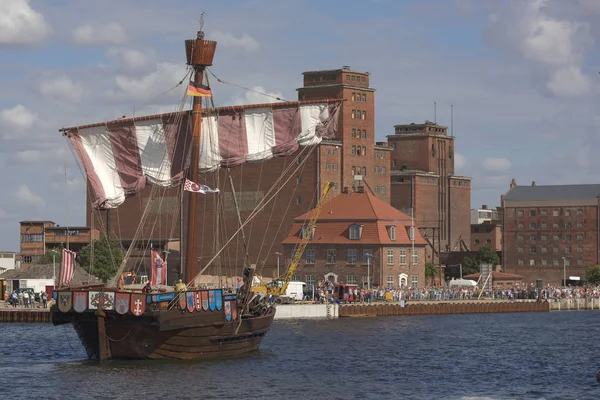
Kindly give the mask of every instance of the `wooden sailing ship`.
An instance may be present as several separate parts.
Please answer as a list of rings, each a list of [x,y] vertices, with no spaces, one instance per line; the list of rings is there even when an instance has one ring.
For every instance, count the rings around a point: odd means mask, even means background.
[[[192,110],[61,129],[63,134],[68,137],[86,174],[93,198],[93,206],[100,209],[117,208],[128,196],[138,193],[148,184],[165,187],[180,186],[187,182],[198,182],[199,172],[232,167],[248,161],[259,162],[273,157],[293,154],[301,146],[316,146],[322,137],[336,135],[339,103],[333,102],[292,102],[212,110],[202,109],[202,97],[194,97]],[[185,245],[185,263],[182,271],[188,285],[183,291],[164,287],[159,291],[147,293],[116,286],[116,279],[106,285],[83,287],[62,286],[52,293],[56,303],[51,310],[53,323],[73,325],[90,359],[197,359],[233,356],[258,349],[274,318],[275,310],[264,295],[252,293],[254,268],[246,266],[242,269],[242,287],[237,290],[218,289],[204,290],[196,288],[196,257],[196,233],[197,193],[188,193],[187,233],[182,238]],[[206,40],[200,30],[196,39],[186,41],[187,64],[193,69],[193,85],[202,87],[204,69],[212,64],[217,42]],[[230,146],[237,141],[256,142],[256,135],[266,135],[262,146]],[[254,131],[249,127],[256,126],[258,120],[264,124]]]

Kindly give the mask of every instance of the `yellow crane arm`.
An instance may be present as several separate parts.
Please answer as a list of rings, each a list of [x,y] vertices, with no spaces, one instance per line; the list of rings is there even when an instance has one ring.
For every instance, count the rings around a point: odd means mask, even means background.
[[[320,197],[313,211],[308,223],[302,231],[301,234],[301,239],[295,252],[290,265],[284,277],[281,287],[273,286],[272,289],[272,294],[281,296],[285,294],[289,283],[293,277],[306,247],[311,238],[314,229],[322,208],[322,206],[330,189],[332,182],[326,182]]]

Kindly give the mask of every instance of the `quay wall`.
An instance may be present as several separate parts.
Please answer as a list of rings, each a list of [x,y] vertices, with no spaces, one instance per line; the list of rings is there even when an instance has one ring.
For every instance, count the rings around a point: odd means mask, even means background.
[[[49,311],[45,311],[39,310],[40,311],[17,309],[10,310],[0,310],[0,323],[5,322],[47,322],[51,322],[51,315]]]
[[[459,314],[482,313],[503,313],[526,312],[546,312],[550,311],[550,306],[548,302],[525,301],[467,301],[411,302],[356,304],[348,304],[340,305],[339,317],[359,317],[413,315]]]
[[[558,311],[581,310],[600,310],[600,298],[580,298],[578,299],[552,299],[549,302],[551,311]]]
[[[283,304],[281,305],[277,305],[277,310],[274,318],[275,320],[282,319],[295,319],[318,318],[335,318],[339,317],[339,312],[340,306],[336,304]]]

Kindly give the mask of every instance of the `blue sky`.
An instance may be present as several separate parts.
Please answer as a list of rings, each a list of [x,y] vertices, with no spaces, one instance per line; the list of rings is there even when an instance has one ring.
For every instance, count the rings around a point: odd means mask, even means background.
[[[437,123],[449,124],[450,105],[454,103],[457,173],[473,177],[472,207],[484,204],[496,206],[514,176],[519,184],[557,184],[598,183],[600,110],[598,99],[600,60],[600,0],[397,0],[327,1],[258,0],[252,1],[142,0],[0,0],[0,184],[4,190],[0,200],[0,250],[19,250],[18,222],[22,220],[52,220],[61,225],[84,225],[84,180],[64,139],[57,133],[60,127],[111,119],[129,112],[180,80],[185,73],[183,39],[194,38],[200,13],[205,11],[205,33],[219,42],[213,72],[226,81],[294,100],[304,71],[337,68],[349,64],[353,69],[369,71],[376,94],[376,137],[381,142],[396,124],[433,120],[433,102],[437,102]],[[212,84],[217,105],[265,102],[265,98],[229,85]],[[139,113],[172,112],[181,92],[161,97]]]

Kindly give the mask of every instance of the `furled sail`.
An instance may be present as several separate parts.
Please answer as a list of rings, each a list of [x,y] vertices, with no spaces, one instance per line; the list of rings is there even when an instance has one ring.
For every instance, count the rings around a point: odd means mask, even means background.
[[[125,201],[126,197],[142,190],[147,183],[166,187],[180,184],[184,176],[192,135],[191,112],[185,112],[138,119],[120,120],[105,123],[64,129],[72,144],[92,188],[93,206],[100,209],[116,208]],[[290,102],[259,106],[229,107],[213,110],[203,115],[199,167],[201,172],[209,172],[221,167],[232,167],[248,162],[262,162],[273,157],[293,154],[299,147],[318,144],[325,137],[336,137],[340,102]]]

